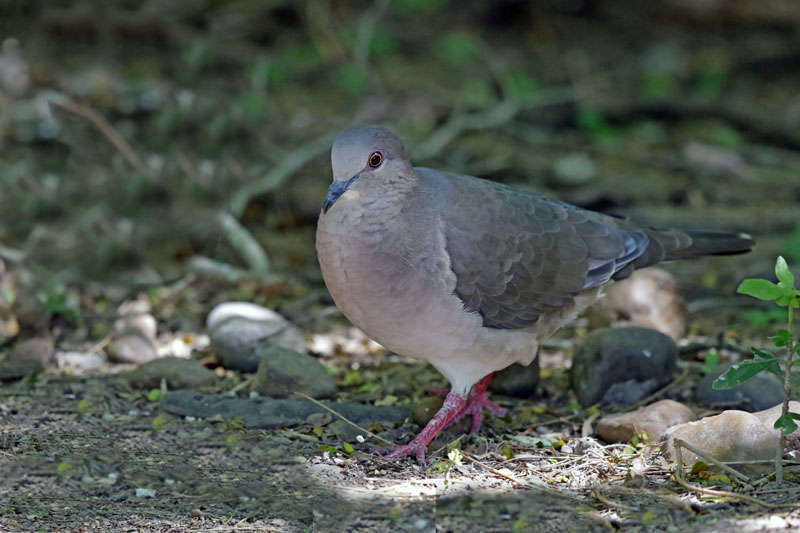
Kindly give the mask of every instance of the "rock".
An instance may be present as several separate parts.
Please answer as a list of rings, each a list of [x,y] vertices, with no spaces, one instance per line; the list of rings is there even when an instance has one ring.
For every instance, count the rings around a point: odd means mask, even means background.
[[[589,454],[599,458],[604,456],[604,447],[596,439],[589,437],[579,437],[570,440],[559,449],[560,453],[571,455],[584,455]]]
[[[727,363],[718,365],[698,382],[696,393],[696,402],[702,405],[714,407],[721,407],[741,409],[747,411],[754,411],[763,410],[782,402],[783,398],[783,384],[779,377],[765,371],[759,374],[735,388],[724,390],[713,390],[713,383],[719,376],[730,368],[731,364]]]
[[[107,353],[110,360],[118,363],[141,364],[151,361],[159,357],[154,343],[150,339],[137,332],[131,331],[111,342],[107,350]]]
[[[411,420],[416,424],[423,427],[430,421],[443,404],[444,400],[444,396],[428,396],[423,398],[416,403],[411,414]]]
[[[774,429],[774,424],[781,415],[782,409],[782,403],[768,409],[753,413],[766,427]],[[787,436],[786,451],[796,450],[800,449],[800,427],[795,431]],[[800,401],[789,401],[789,413],[800,413]]]
[[[55,355],[54,343],[52,337],[35,337],[16,343],[8,356],[7,361],[12,362],[36,361],[40,364],[41,368],[58,365]]]
[[[595,426],[595,431],[600,438],[609,443],[620,442],[628,442],[636,436],[646,435],[648,441],[658,441],[665,431],[673,426],[695,420],[695,415],[689,408],[678,402],[671,400],[662,400],[631,412],[608,415],[601,418]]]
[[[528,367],[516,363],[498,372],[496,372],[490,383],[489,388],[492,393],[510,396],[520,398],[529,398],[534,395],[539,384],[540,378],[539,356],[537,355]]]
[[[593,331],[576,350],[573,359],[570,375],[572,388],[576,391],[580,404],[587,406],[598,402],[628,404],[636,403],[654,391],[670,382],[676,368],[678,348],[674,341],[662,333],[650,329],[631,327],[627,328],[607,328]]]
[[[316,358],[276,345],[269,348],[263,355],[251,385],[251,390],[269,396],[287,396],[295,392],[300,392],[315,398],[327,398],[333,396],[337,390],[333,378]]]
[[[256,429],[265,429],[296,426],[305,423],[309,416],[316,413],[329,414],[327,410],[303,398],[238,398],[186,390],[168,392],[161,404],[164,410],[172,414],[202,418],[218,417],[227,420],[237,417],[242,419],[246,427]],[[388,426],[406,419],[411,412],[407,406],[379,406],[345,402],[332,403],[322,401],[337,412],[355,423],[365,427],[376,421]]]
[[[160,387],[161,379],[165,379],[168,387],[173,390],[178,389],[195,389],[213,385],[216,380],[216,375],[197,361],[174,357],[164,357],[140,365],[130,374],[129,381],[132,387],[144,389],[152,389]]]
[[[56,356],[58,361],[59,368],[72,371],[84,372],[91,370],[96,370],[107,364],[108,362],[103,351],[89,353],[68,351],[69,352],[57,352]]]
[[[605,297],[589,310],[590,323],[594,328],[609,326],[619,327],[624,326],[636,326],[654,329],[667,335],[676,341],[682,337],[685,330],[685,304],[680,296],[674,279],[670,273],[659,268],[650,267],[636,271],[628,278],[605,287]]]
[[[553,166],[553,171],[554,175],[559,182],[564,185],[571,186],[581,185],[594,178],[597,174],[596,166],[591,158],[584,152],[573,152],[554,161]]]
[[[138,333],[146,338],[155,341],[157,333],[157,322],[153,315],[146,313],[132,313],[123,316],[117,319],[114,324],[114,330],[121,334],[126,334],[134,332]]]
[[[742,411],[730,410],[703,419],[674,426],[664,434],[662,449],[669,460],[676,460],[674,440],[680,439],[723,462],[766,460],[774,459],[779,445],[779,431],[767,427],[756,415]],[[684,464],[690,465],[702,459],[695,454],[682,448],[682,457]],[[768,469],[773,467],[767,465]]]
[[[279,314],[270,309],[247,302],[227,302],[217,306],[209,313],[206,324],[211,340],[211,345],[223,366],[244,372],[256,372],[262,357],[273,345],[281,346],[297,352],[306,352],[306,346],[303,338],[298,329]]]
[[[351,443],[356,442],[359,435],[366,438],[368,434],[343,420],[336,420],[327,427],[326,431],[336,436],[339,440],[349,442]]]
[[[612,384],[604,393],[602,399],[602,404],[631,405],[636,404],[658,388],[658,384],[656,378],[651,378],[644,381],[639,381],[632,379]]]
[[[39,373],[43,368],[40,362],[35,360],[30,360],[26,361],[8,361],[0,362],[0,381],[9,381],[19,379]]]

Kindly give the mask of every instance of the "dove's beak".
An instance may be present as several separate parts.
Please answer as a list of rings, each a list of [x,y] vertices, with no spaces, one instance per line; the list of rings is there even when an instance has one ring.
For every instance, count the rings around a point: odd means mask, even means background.
[[[328,211],[341,196],[341,195],[345,193],[350,186],[361,174],[357,174],[347,181],[333,181],[329,188],[323,207],[323,213],[327,213]]]

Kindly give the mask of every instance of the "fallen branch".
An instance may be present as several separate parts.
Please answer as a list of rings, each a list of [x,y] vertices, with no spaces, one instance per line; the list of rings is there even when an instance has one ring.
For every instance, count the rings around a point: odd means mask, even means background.
[[[250,200],[255,196],[267,193],[279,187],[292,175],[311,160],[329,150],[334,137],[333,133],[327,133],[302,145],[288,155],[276,166],[269,172],[262,177],[247,184],[234,191],[231,200],[231,213],[237,217],[241,216]]]
[[[62,101],[56,102],[51,102],[51,105],[61,108],[87,121],[106,137],[106,138],[120,153],[127,162],[139,172],[143,174],[147,174],[147,168],[144,162],[138,154],[122,135],[117,132],[111,124],[101,115],[92,109],[67,98]]]
[[[457,137],[464,132],[474,130],[490,129],[502,126],[513,120],[521,112],[575,101],[575,91],[571,88],[555,88],[538,93],[533,99],[523,100],[508,99],[481,111],[472,113],[459,113],[452,115],[446,123],[431,134],[417,149],[413,151],[415,156],[422,159],[434,157]]]
[[[712,456],[681,439],[674,439],[674,446],[685,448],[708,462],[731,474],[741,480],[751,488],[752,479],[744,474],[720,461]]]
[[[682,458],[681,446],[677,445],[678,438],[676,441],[676,464],[673,470],[673,479],[680,485],[686,489],[691,491],[716,497],[727,498],[735,500],[747,502],[771,509],[776,509],[789,508],[800,509],[800,503],[789,502],[776,504],[763,501],[748,495],[727,491],[713,489],[709,489],[692,484],[685,480],[682,473],[684,466]]]

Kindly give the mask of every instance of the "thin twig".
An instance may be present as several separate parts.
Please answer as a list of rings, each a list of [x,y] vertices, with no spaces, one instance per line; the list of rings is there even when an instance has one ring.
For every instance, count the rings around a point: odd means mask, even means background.
[[[288,155],[270,171],[262,177],[252,181],[234,191],[231,200],[231,211],[234,216],[240,217],[251,198],[274,190],[284,183],[289,177],[310,161],[328,150],[333,139],[333,133],[327,133],[302,145]]]
[[[375,439],[380,441],[390,446],[395,446],[394,443],[377,435],[348,419],[338,412],[315,399],[303,393],[297,392],[292,393],[309,401],[326,410],[337,417]]]
[[[496,475],[507,479],[519,485],[534,488],[543,488],[538,486],[518,479],[512,476],[494,468],[476,459],[470,455],[461,451],[462,457],[473,463],[478,465],[488,471]]]
[[[678,377],[665,386],[646,397],[635,404],[630,408],[633,410],[648,404],[653,400],[663,395],[670,390],[676,387],[681,381],[687,377],[689,373],[689,369],[687,367]]]
[[[612,501],[602,494],[599,484],[595,484],[591,491],[591,495],[596,499],[608,507],[627,512],[637,512],[640,510],[636,507],[630,506],[620,503]]]
[[[677,483],[686,489],[691,491],[716,497],[722,497],[755,504],[767,508],[775,509],[786,508],[800,508],[800,503],[785,503],[775,504],[763,501],[748,495],[713,489],[709,489],[694,485],[685,480],[682,473],[684,466],[682,457],[681,446],[675,446],[677,462],[673,471],[673,477]]]
[[[101,115],[92,109],[67,98],[59,102],[52,102],[52,105],[58,106],[71,113],[87,121],[106,137],[107,140],[117,149],[127,162],[139,172],[143,174],[147,174],[147,168],[142,159],[122,135],[117,132],[109,122]]]
[[[752,479],[744,474],[720,461],[709,454],[688,443],[681,439],[674,439],[673,444],[677,447],[685,448],[710,463],[733,475],[745,483],[749,486],[752,482]]]

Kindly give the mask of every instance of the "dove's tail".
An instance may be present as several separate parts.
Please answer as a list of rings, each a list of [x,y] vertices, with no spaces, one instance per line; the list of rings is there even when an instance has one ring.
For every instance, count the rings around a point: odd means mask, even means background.
[[[693,258],[710,255],[731,255],[749,252],[755,243],[751,236],[745,233],[741,233],[701,230],[667,230],[645,229],[650,241],[647,250],[633,262],[634,268],[639,268],[662,261],[668,261]]]

